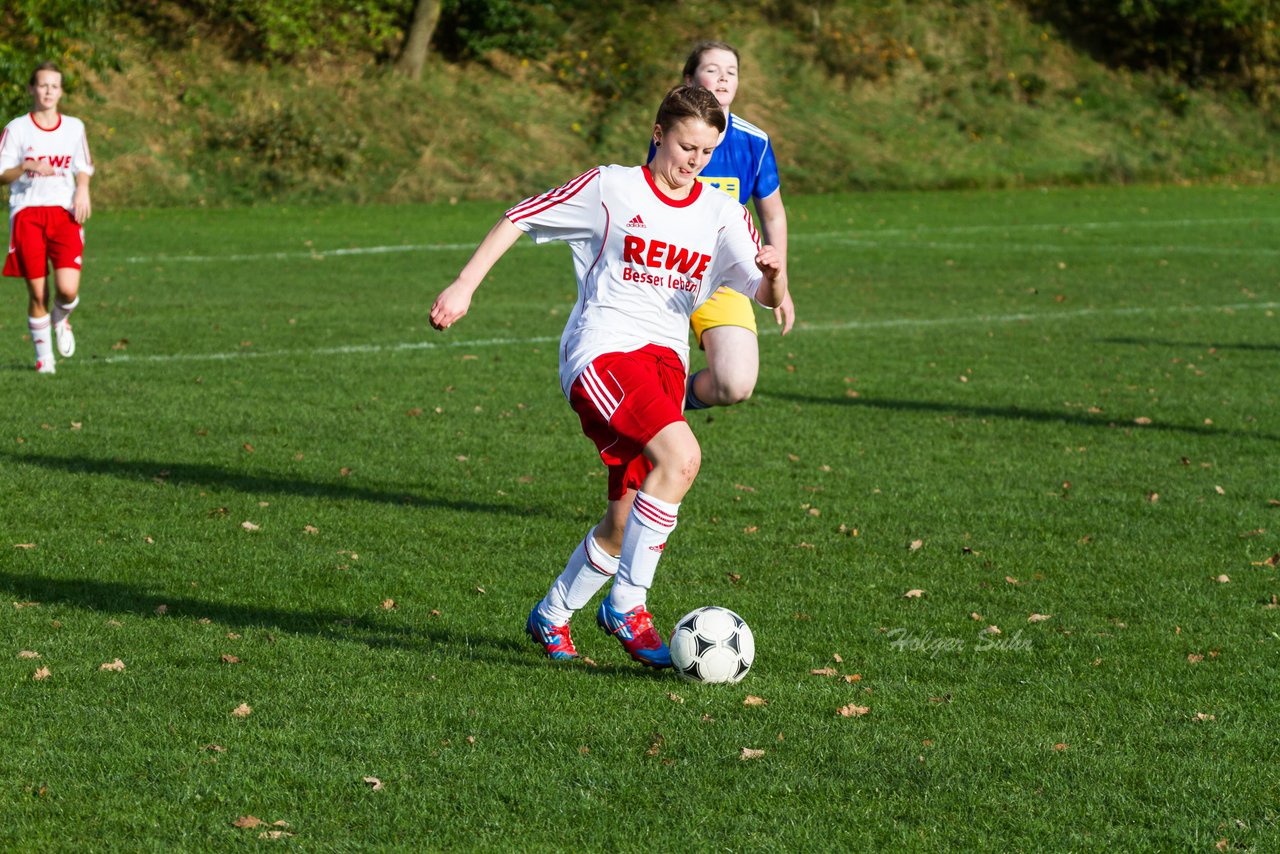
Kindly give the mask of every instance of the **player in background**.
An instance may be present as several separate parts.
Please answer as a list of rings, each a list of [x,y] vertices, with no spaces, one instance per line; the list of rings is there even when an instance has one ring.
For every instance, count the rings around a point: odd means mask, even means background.
[[[656,154],[645,167],[599,166],[554,189],[517,204],[491,229],[452,284],[437,296],[429,315],[435,329],[445,330],[468,312],[472,296],[494,264],[525,232],[538,244],[559,240],[570,244],[579,294],[561,337],[559,373],[562,389],[608,469],[608,500],[602,520],[585,535],[545,597],[530,612],[525,631],[555,660],[579,656],[569,633],[569,619],[612,579],[612,587],[596,613],[597,624],[619,639],[631,658],[654,668],[670,667],[669,650],[655,628],[645,600],[667,541],[676,524],[679,506],[702,465],[700,447],[682,412],[689,351],[688,326],[692,311],[719,286],[728,286],[773,308],[787,297],[777,252],[759,243],[749,212],[736,201],[694,180],[712,155],[726,122],[717,98],[701,86],[673,88],[663,101],[651,132]]]
[[[39,373],[55,373],[52,336],[56,334],[57,351],[64,358],[72,356],[76,342],[68,319],[78,303],[84,236],[83,224],[91,214],[89,182],[94,170],[82,121],[58,112],[62,89],[62,73],[54,63],[39,65],[30,78],[29,90],[33,101],[32,111],[9,122],[0,138],[0,184],[9,185],[10,218],[8,251],[2,275],[25,278],[29,294],[28,323],[35,350],[36,368]],[[48,287],[48,269],[52,263],[55,296]]]
[[[723,41],[705,41],[696,45],[687,60],[682,74],[686,85],[699,85],[711,91],[718,98],[728,125],[711,159],[698,180],[726,193],[744,205],[753,199],[764,241],[779,253],[784,291],[787,280],[787,222],[773,150],[767,133],[729,110],[739,87],[739,52]],[[707,367],[689,377],[686,393],[686,408],[693,410],[745,401],[753,392],[758,376],[759,358],[756,321],[750,300],[727,288],[720,289],[692,316],[692,326],[700,347],[706,352]],[[794,324],[794,308],[789,292],[773,313],[785,336]]]

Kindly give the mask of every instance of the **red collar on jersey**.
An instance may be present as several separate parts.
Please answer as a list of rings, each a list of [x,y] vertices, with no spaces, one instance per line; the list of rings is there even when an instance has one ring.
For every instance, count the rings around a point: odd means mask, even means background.
[[[642,169],[646,180],[657,197],[666,204],[672,207],[681,208],[691,205],[698,197],[702,191],[703,183],[695,179],[688,196],[683,199],[674,199],[667,195],[656,183],[648,165],[644,165]]]
[[[44,127],[36,120],[34,112],[28,114],[29,115],[33,125],[38,129],[42,131],[49,132],[55,131],[60,127],[62,120],[62,115],[58,112],[57,121],[52,127]]]

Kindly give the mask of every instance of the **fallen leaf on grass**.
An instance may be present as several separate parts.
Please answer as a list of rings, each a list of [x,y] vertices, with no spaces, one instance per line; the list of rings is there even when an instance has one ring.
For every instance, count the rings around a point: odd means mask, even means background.
[[[154,609],[154,613],[158,615],[162,616],[167,614],[169,609],[167,604],[160,604]]]
[[[668,692],[666,696],[672,701],[678,704],[683,704],[685,700],[681,696],[672,692]]]
[[[838,714],[844,717],[858,717],[867,715],[870,711],[869,707],[851,703],[838,709]]]
[[[655,733],[651,737],[650,743],[645,753],[646,756],[653,757],[658,755],[661,751],[662,747],[665,742],[665,737],[660,734]]]
[[[398,607],[394,600],[389,598],[382,601],[381,606],[384,610],[393,610]]]
[[[854,683],[858,682],[862,680],[862,675],[858,673],[852,674],[846,674],[843,678],[846,683]]]
[[[294,836],[294,834],[283,830],[274,830],[260,832],[257,838],[262,839],[272,840],[290,837]]]
[[[204,745],[202,749],[211,752],[222,753],[226,752],[226,748],[223,746],[215,744],[208,744]]]
[[[36,681],[43,681],[51,676],[51,670],[46,666],[38,669],[33,673],[32,679]]]
[[[910,542],[908,548],[912,551],[916,551],[923,547],[924,542],[922,539],[916,539]]]
[[[1134,423],[1140,425],[1144,426],[1152,424],[1152,418],[1141,416],[1134,419]]]
[[[29,602],[13,602],[14,609],[21,609],[31,607],[36,607],[40,604],[37,602],[27,601]]]
[[[250,521],[245,521],[240,525],[245,531],[255,532],[260,530],[260,526],[255,524]]]
[[[1057,743],[1052,747],[1056,751],[1062,752],[1069,749],[1070,745],[1065,743]]]
[[[1048,615],[1036,613],[1032,613],[1028,618],[1028,622],[1033,623],[1046,621],[1052,619],[1052,615]]]
[[[767,705],[768,701],[761,697],[753,695],[747,695],[743,701],[743,705],[749,707],[758,707]]]
[[[123,661],[117,658],[112,661],[101,664],[99,668],[100,671],[106,671],[121,672],[125,670],[125,665]]]
[[[761,758],[765,755],[765,751],[762,749],[754,749],[743,747],[741,750],[739,757],[741,761],[747,761]]]
[[[1220,574],[1214,579],[1218,583],[1229,583],[1230,579],[1228,575],[1224,574]]]
[[[838,675],[838,671],[833,667],[825,667],[810,670],[810,675],[825,676],[832,677]]]
[[[13,547],[18,549],[29,550],[37,548],[37,545],[34,543],[18,543],[13,545]]]
[[[313,535],[319,533],[319,529],[313,526],[308,524],[303,529],[305,533]]]
[[[244,829],[253,829],[264,825],[266,823],[252,815],[248,815],[239,817],[232,822],[232,826]]]
[[[220,658],[221,662],[227,664],[238,664],[242,661],[237,657],[230,654],[222,654]]]
[[[231,712],[232,716],[240,718],[247,718],[252,712],[252,708],[246,703],[242,703]]]
[[[1189,653],[1186,658],[1189,664],[1197,664],[1203,662],[1204,658],[1204,654],[1193,653]]]
[[[20,659],[37,659],[41,657],[38,652],[27,650],[20,650],[16,656]]]
[[[903,595],[904,598],[920,598],[924,595],[926,591],[922,589],[912,589],[907,591]]]
[[[366,776],[362,778],[363,782],[370,785],[372,791],[380,791],[383,787],[383,783],[379,778],[372,776]]]
[[[1216,716],[1213,714],[1209,714],[1201,712],[1197,712],[1193,718],[1197,721],[1211,721],[1216,720]]]

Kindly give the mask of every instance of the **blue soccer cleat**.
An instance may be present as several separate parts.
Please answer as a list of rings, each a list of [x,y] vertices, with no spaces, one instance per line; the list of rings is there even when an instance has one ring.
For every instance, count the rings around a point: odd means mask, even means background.
[[[539,615],[536,605],[529,616],[526,626],[526,632],[535,643],[541,645],[547,656],[555,660],[573,660],[579,657],[570,635],[568,624],[557,626],[552,625]]]
[[[652,616],[642,604],[624,613],[613,610],[606,597],[597,613],[597,623],[606,632],[616,637],[630,656],[636,661],[646,666],[658,669],[672,667],[669,649],[654,627]]]

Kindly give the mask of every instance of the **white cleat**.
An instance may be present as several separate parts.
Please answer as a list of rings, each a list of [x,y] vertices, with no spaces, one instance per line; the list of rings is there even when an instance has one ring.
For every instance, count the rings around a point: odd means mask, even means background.
[[[75,337],[68,319],[65,318],[55,326],[55,340],[58,351],[63,358],[69,358],[74,354],[76,347]]]

